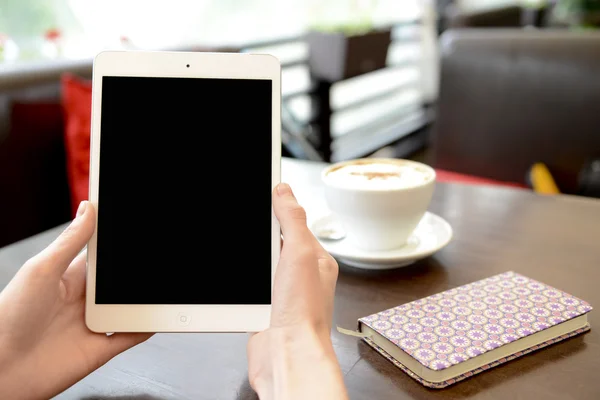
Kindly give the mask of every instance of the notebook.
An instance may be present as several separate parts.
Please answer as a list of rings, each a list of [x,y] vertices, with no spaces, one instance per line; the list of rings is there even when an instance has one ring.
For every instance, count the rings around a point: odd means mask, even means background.
[[[539,349],[590,330],[587,315],[593,308],[588,303],[574,296],[535,280],[511,271],[363,317],[358,320],[358,329],[366,343],[414,379],[429,388],[442,388]]]

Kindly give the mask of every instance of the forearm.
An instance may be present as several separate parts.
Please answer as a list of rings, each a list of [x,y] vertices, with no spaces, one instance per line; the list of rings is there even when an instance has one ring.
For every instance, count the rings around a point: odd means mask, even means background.
[[[289,335],[284,331],[272,332],[269,338],[269,350],[268,359],[263,358],[263,365],[254,380],[253,385],[261,400],[280,400],[311,399],[344,400],[348,399],[342,373],[330,341],[329,337],[321,337],[308,329],[302,336],[296,333]]]

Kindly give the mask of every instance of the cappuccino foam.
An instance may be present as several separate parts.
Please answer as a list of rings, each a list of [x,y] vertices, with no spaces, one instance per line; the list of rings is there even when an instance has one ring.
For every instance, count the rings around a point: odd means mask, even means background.
[[[433,178],[433,174],[427,169],[418,165],[407,163],[381,162],[375,162],[362,161],[343,165],[328,172],[326,176],[329,182],[337,186],[348,188],[355,188],[371,190],[388,190],[409,188],[419,186],[428,182]]]

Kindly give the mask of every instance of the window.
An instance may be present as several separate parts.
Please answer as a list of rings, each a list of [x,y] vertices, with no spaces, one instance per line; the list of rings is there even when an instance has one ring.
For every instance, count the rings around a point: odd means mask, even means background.
[[[243,0],[106,0],[100,1],[78,0],[0,0],[0,61],[9,62],[62,58],[81,58],[90,57],[103,49],[115,48],[166,49],[205,46],[239,45],[245,42],[297,35],[314,25],[323,25],[372,22],[380,24],[418,17],[421,0]]]

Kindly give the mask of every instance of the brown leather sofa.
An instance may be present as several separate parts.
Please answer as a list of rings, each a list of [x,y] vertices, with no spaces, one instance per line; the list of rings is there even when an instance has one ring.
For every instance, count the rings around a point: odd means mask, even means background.
[[[578,194],[579,173],[588,160],[600,157],[600,31],[578,32],[563,30],[549,30],[469,28],[446,31],[441,37],[441,77],[437,115],[431,138],[432,164],[438,168],[505,181],[524,182],[529,169],[534,162],[546,163],[563,193]]]

